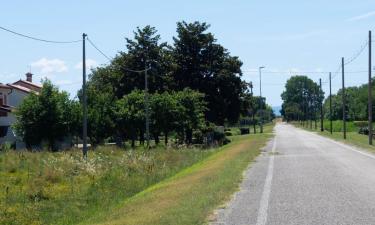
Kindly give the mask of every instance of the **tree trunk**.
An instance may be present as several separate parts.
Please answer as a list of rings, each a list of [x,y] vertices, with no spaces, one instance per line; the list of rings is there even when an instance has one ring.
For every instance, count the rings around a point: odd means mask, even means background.
[[[191,144],[192,142],[192,129],[187,129],[186,132],[186,142],[187,144]]]
[[[140,136],[139,134],[140,140],[139,138],[140,145],[142,145],[143,147],[145,140],[144,135],[144,131],[140,131]]]
[[[168,132],[164,132],[164,139],[165,145],[167,148],[168,142]]]
[[[154,133],[154,138],[156,146],[157,145],[160,143],[159,134],[160,133]]]
[[[131,146],[134,150],[135,146],[135,137],[133,136],[131,140]]]

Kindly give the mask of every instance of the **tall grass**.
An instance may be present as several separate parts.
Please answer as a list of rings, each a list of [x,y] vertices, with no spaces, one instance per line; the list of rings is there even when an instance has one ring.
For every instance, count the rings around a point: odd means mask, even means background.
[[[79,151],[69,151],[57,153],[42,152],[37,153],[6,151],[0,153],[0,224],[76,224],[100,212],[106,211],[125,199],[131,197],[150,186],[207,157],[212,154],[215,150],[183,149],[176,150],[156,149],[149,151],[142,150],[128,151],[121,150],[114,147],[102,147],[94,151],[90,151],[88,161],[83,161]]]
[[[335,132],[342,132],[343,130],[343,122],[342,120],[338,120],[336,121],[332,121],[332,131]],[[358,132],[359,129],[360,128],[355,125],[355,122],[351,121],[347,121],[346,124],[347,132]],[[324,129],[328,131],[330,131],[330,121],[328,120],[324,120]]]

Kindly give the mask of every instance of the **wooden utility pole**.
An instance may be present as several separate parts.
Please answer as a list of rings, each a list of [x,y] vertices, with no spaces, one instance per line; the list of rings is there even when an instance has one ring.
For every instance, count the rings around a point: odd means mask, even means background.
[[[148,87],[148,76],[147,72],[149,68],[148,69],[147,62],[146,60],[145,67],[145,102],[145,116],[146,122],[145,120],[146,138],[146,145],[148,149],[150,146],[150,133],[149,126],[150,122],[149,115],[149,104]]]
[[[371,31],[369,31],[369,39],[368,46],[369,50],[368,75],[368,122],[369,134],[368,132],[369,138],[369,145],[372,145],[372,138],[373,134],[372,127],[372,73],[371,75],[372,69],[372,38]]]
[[[86,83],[86,58],[85,41],[87,36],[88,35],[84,33],[82,34],[83,40],[82,38],[83,44],[83,58],[82,62],[83,76],[83,83],[82,87],[83,101],[83,136],[82,134],[83,142],[83,150],[82,148],[83,154],[83,158],[86,159],[87,159],[87,102]]]
[[[342,103],[343,123],[343,138],[346,139],[346,104],[345,87],[345,82],[344,63],[344,57],[342,57]]]
[[[329,97],[330,95],[329,100],[329,109],[330,113],[329,111],[330,123],[330,132],[332,135],[333,130],[332,132],[333,127],[332,120],[332,89],[331,78],[332,80],[331,75],[331,71],[329,74],[329,94],[330,92]]]
[[[256,134],[256,130],[255,115],[255,107],[254,102],[253,100],[251,104],[252,106],[252,118],[253,128],[254,134]],[[254,99],[253,90],[253,85],[251,81],[250,86],[252,99]]]
[[[323,108],[322,101],[318,102],[320,103],[320,112],[321,128],[321,132],[325,131],[324,130],[324,126],[323,121],[324,123],[323,116]],[[322,84],[321,79],[319,79],[319,83],[320,87],[319,92],[319,96],[320,98],[320,94],[322,93]]]

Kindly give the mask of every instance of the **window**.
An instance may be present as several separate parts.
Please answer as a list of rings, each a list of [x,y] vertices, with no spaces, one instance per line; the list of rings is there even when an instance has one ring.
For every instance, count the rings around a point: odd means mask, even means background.
[[[0,106],[1,106],[6,103],[4,101],[3,99],[3,95],[4,94],[0,93]],[[6,117],[7,116],[7,112],[0,111],[0,117]]]
[[[9,126],[0,126],[0,138],[5,137],[7,134]]]

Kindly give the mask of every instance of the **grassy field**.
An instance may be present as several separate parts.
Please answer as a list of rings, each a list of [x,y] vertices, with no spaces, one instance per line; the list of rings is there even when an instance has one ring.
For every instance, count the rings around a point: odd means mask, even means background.
[[[110,213],[101,213],[94,217],[81,224],[123,224],[176,225],[204,224],[207,220],[208,215],[221,204],[228,200],[233,192],[238,188],[238,185],[242,178],[242,172],[255,157],[259,155],[261,149],[272,135],[272,125],[268,125],[265,129],[265,134],[238,136],[232,137],[232,143],[222,148],[216,153],[199,163],[182,171],[173,177],[155,185],[140,193],[133,197],[122,202]]]
[[[329,131],[325,130],[324,132],[320,132],[320,125],[318,125],[318,129],[316,130],[314,129],[314,125],[313,124],[313,129],[310,129],[310,128],[306,126],[302,126],[297,122],[293,122],[292,124],[298,127],[311,131],[316,131],[316,133],[323,136],[339,141],[359,147],[363,148],[371,152],[375,152],[375,146],[370,146],[368,143],[368,137],[367,135],[363,135],[358,133],[357,128],[356,129],[352,129],[347,132],[347,139],[343,139],[343,133],[341,132],[333,132],[332,135]],[[324,123],[329,125],[329,121],[328,121]],[[338,128],[339,131],[342,128]],[[338,126],[340,125],[335,125]],[[374,142],[375,144],[375,139]]]
[[[76,224],[99,212],[105,212],[119,203],[123,200],[133,196],[143,190],[206,158],[217,150],[182,149],[176,150],[154,149],[150,151],[125,151],[110,147],[102,147],[95,151],[90,152],[88,162],[82,161],[81,152],[77,151],[70,151],[59,153],[40,152],[42,153],[16,152],[12,151],[0,153],[0,224]]]
[[[242,172],[250,162],[259,154],[259,150],[271,135],[272,125],[268,125],[265,129],[265,134],[231,137],[232,143],[221,148],[208,150],[190,149],[167,150],[163,149],[128,151],[119,150],[114,147],[102,147],[95,151],[91,151],[87,162],[81,161],[81,153],[77,151],[70,151],[58,153],[42,152],[38,153],[20,152],[0,152],[0,224],[91,224],[95,223],[118,224],[196,224],[203,223],[211,211],[230,196],[235,190],[241,178]]]

